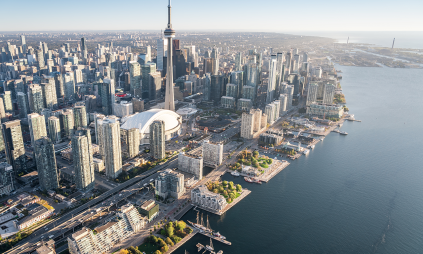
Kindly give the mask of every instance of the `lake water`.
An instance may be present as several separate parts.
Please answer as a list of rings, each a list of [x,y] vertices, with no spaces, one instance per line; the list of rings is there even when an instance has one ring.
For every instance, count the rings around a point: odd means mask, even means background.
[[[295,161],[265,185],[248,184],[242,179],[226,174],[223,180],[232,180],[251,190],[252,193],[221,217],[209,213],[210,226],[224,235],[232,242],[232,247],[213,241],[216,250],[223,250],[225,254],[268,253],[423,253],[423,136],[421,132],[423,125],[423,70],[336,66],[343,71],[341,84],[347,99],[347,105],[356,118],[363,122],[345,122],[341,130],[348,132],[348,136],[331,133],[308,154]],[[209,244],[209,238],[198,234],[173,253],[182,254],[186,249],[190,254],[197,253],[196,243]],[[192,209],[182,219],[195,221],[196,213]],[[208,214],[204,211],[204,221]]]

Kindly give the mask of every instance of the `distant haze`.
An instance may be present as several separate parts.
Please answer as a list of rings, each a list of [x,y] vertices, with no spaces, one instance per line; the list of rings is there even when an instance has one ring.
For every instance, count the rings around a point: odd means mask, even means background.
[[[172,5],[172,22],[176,31],[187,30],[250,31],[271,31],[278,32],[301,31],[422,31],[423,17],[420,12],[423,8],[423,0],[405,0],[400,2],[391,0],[381,1],[335,1],[331,0],[315,1],[310,0],[294,1],[264,0],[260,1],[246,0],[215,0],[211,1],[185,0],[173,0]],[[66,1],[41,0],[37,1],[21,0],[19,1],[2,1],[1,5],[2,13],[0,17],[0,31],[36,31],[97,30],[160,30],[165,28],[167,21],[167,0],[141,1],[82,0]]]

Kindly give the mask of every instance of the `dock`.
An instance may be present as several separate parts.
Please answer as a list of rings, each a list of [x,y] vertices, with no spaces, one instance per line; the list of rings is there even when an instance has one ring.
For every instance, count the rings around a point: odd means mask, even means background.
[[[286,161],[282,161],[281,165],[280,165],[274,170],[268,174],[262,175],[255,178],[259,180],[267,183],[269,181],[276,175],[289,165],[290,165],[290,163]],[[278,160],[277,162],[273,162],[275,163],[279,162]]]

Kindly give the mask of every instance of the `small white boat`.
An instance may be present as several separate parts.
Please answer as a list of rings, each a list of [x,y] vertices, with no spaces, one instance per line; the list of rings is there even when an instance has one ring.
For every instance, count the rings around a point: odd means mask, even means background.
[[[348,135],[348,133],[346,132],[340,132],[341,135]]]
[[[303,154],[306,155],[309,153],[309,149],[308,151],[307,149],[303,151]]]
[[[315,145],[311,145],[310,148],[313,149],[315,148]]]
[[[231,175],[236,176],[240,176],[240,175],[237,171],[233,171],[232,173],[231,171]]]

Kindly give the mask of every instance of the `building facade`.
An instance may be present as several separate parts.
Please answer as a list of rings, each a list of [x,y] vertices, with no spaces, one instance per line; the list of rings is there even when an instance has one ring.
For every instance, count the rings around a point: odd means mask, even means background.
[[[225,199],[222,195],[214,193],[209,191],[206,186],[202,185],[191,191],[191,198],[192,204],[201,208],[217,213],[221,213],[223,210],[227,205],[227,203]]]
[[[180,152],[178,156],[178,169],[181,171],[189,173],[195,176],[197,180],[201,180],[203,176],[203,158],[200,156],[193,156],[183,153],[185,152]]]
[[[34,148],[37,165],[38,176],[41,189],[46,191],[51,190],[57,189],[59,186],[59,179],[57,171],[56,159],[55,154],[53,142],[47,137],[43,137],[35,141],[35,145]]]
[[[150,126],[150,149],[152,154],[154,158],[159,159],[163,159],[165,156],[165,122],[161,120],[155,120]]]
[[[159,174],[155,181],[155,187],[156,187],[155,191],[156,195],[157,195],[163,199],[165,199],[169,197],[172,197],[176,199],[180,198],[185,192],[184,181],[184,175],[180,173],[177,173],[171,170],[172,169],[168,169],[163,172]]]
[[[223,144],[215,144],[211,142],[207,140],[203,142],[203,160],[204,164],[209,165],[216,166],[220,165],[223,161]]]

